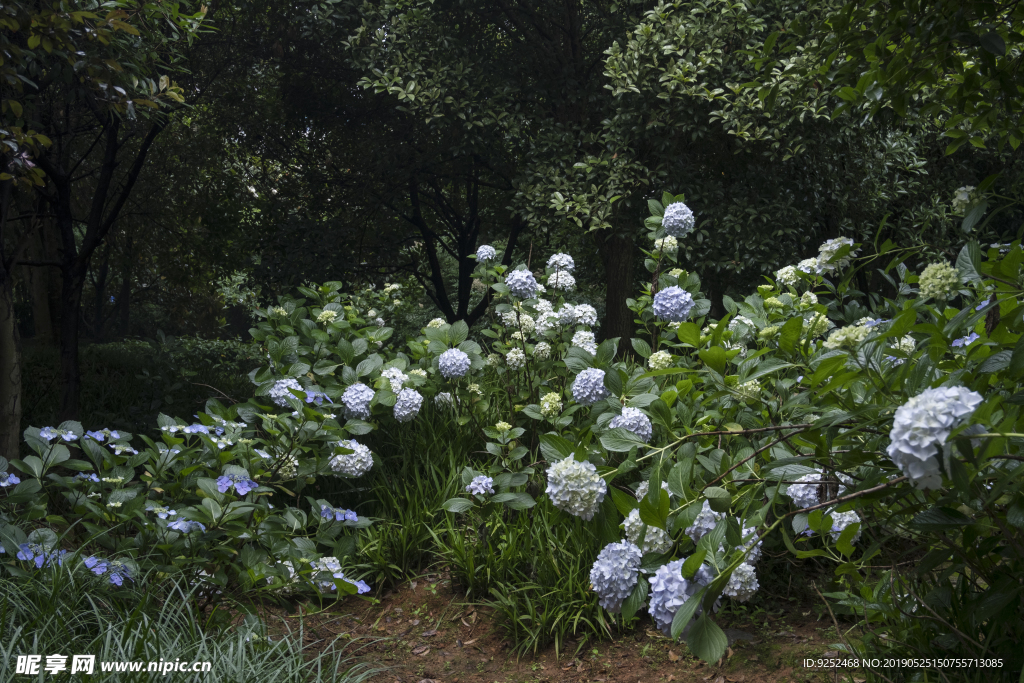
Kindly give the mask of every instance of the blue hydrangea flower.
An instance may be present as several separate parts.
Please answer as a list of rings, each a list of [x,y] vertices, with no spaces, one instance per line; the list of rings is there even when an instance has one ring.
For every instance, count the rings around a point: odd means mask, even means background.
[[[445,350],[439,357],[438,362],[438,366],[442,376],[448,379],[463,377],[468,371],[471,365],[471,361],[468,354],[456,348]]]
[[[108,437],[111,439],[119,439],[120,435],[116,430],[102,429],[103,430],[89,431],[86,432],[86,436],[98,442],[103,442]]]
[[[210,431],[208,426],[197,423],[184,427],[183,432],[189,434],[196,434],[200,433],[209,435]]]
[[[19,484],[21,482],[20,478],[5,471],[0,473],[0,487],[6,488],[7,487]]]
[[[95,575],[100,576],[109,572],[109,580],[112,585],[122,586],[124,579],[132,580],[130,568],[122,562],[114,560],[105,560],[90,556],[84,560],[85,566],[91,570]]]
[[[465,490],[470,493],[475,495],[494,494],[495,492],[493,488],[493,479],[488,476],[480,475],[473,478],[469,485],[466,486]]]
[[[662,224],[667,234],[678,239],[687,236],[695,227],[695,217],[692,211],[683,202],[676,202],[666,206],[662,218]]]
[[[155,512],[160,519],[166,519],[170,516],[176,516],[177,512],[166,507],[156,505],[152,503],[147,503],[146,508],[146,512]]]
[[[572,396],[576,403],[585,406],[590,406],[607,397],[609,393],[604,385],[605,371],[595,368],[587,368],[579,373],[573,383],[571,389]]]
[[[496,257],[496,251],[491,245],[482,245],[477,250],[476,255],[478,261],[487,262],[494,260]]]
[[[415,418],[420,410],[423,400],[422,394],[413,389],[407,388],[400,391],[393,409],[395,418],[400,422],[408,422]]]
[[[270,390],[269,395],[273,402],[279,406],[284,407],[288,407],[288,399],[296,398],[289,390],[305,391],[298,381],[292,378],[286,378],[276,381]]]
[[[529,299],[535,297],[537,292],[538,284],[532,273],[527,269],[510,271],[505,278],[505,283],[512,295],[521,299]]]
[[[38,569],[44,566],[50,566],[55,560],[58,566],[62,564],[63,557],[67,552],[66,550],[56,551],[48,551],[39,543],[23,543],[19,545],[19,552],[15,555],[18,560],[33,562]]]
[[[217,480],[217,485],[218,489],[221,493],[225,493],[233,487],[238,495],[244,495],[258,487],[257,483],[249,478],[248,474],[230,474],[221,476]]]
[[[336,475],[342,474],[354,477],[358,477],[369,471],[373,465],[373,461],[370,449],[354,440],[342,440],[337,443],[335,447],[351,450],[353,453],[338,453],[337,449],[329,462],[329,466]]]
[[[374,396],[374,390],[362,383],[355,383],[348,387],[343,394],[341,400],[345,407],[345,414],[346,418],[366,419],[370,417],[370,409],[369,405]]]
[[[183,533],[189,534],[195,531],[200,531],[205,532],[206,530],[205,526],[201,523],[189,520],[181,519],[168,524],[168,528]]]
[[[62,430],[52,427],[45,427],[40,430],[39,437],[48,442],[56,438],[69,442],[77,439],[78,438],[71,430]]]
[[[743,602],[748,600],[755,594],[759,587],[754,566],[747,563],[741,563],[733,572],[730,577],[727,585],[723,590],[723,594],[730,597],[739,602]]]
[[[976,333],[973,332],[965,336],[957,339],[951,342],[951,346],[955,348],[959,348],[968,346],[975,341],[981,337]]]
[[[642,555],[640,549],[632,543],[626,541],[607,545],[601,551],[591,569],[590,578],[593,590],[599,595],[599,605],[611,612],[616,613],[620,611],[622,603],[630,594],[637,582]]]
[[[678,609],[703,586],[711,582],[714,577],[707,565],[702,565],[692,579],[683,579],[681,572],[685,557],[662,566],[657,569],[651,581],[650,601],[648,610],[658,628],[667,636],[671,636],[671,624]],[[702,611],[699,607],[695,615]]]
[[[669,322],[682,322],[688,318],[695,304],[689,292],[677,286],[671,286],[656,292],[653,302],[653,310],[656,316]]]
[[[98,477],[95,473],[87,473],[81,472],[75,475],[75,479],[80,479],[88,481],[95,483],[99,483],[100,481]]]
[[[138,451],[130,446],[131,445],[116,443],[111,443],[107,445],[113,450],[116,455],[120,455],[126,452],[133,454],[133,455],[138,454]]]
[[[641,410],[631,407],[625,407],[620,415],[616,416],[609,423],[609,428],[624,428],[635,434],[646,442],[649,442],[652,436],[652,424],[650,420]]]
[[[325,519],[337,521],[358,521],[358,515],[353,511],[323,504],[321,506],[321,517]]]
[[[333,402],[323,391],[318,388],[311,388],[306,391],[306,396],[305,403],[313,404],[320,406],[326,401],[331,404],[333,404]]]

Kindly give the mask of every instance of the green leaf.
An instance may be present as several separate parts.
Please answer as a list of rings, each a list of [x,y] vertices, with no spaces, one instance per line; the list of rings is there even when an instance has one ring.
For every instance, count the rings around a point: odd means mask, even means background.
[[[636,584],[628,597],[623,602],[621,609],[621,614],[626,621],[630,620],[637,612],[638,610],[646,604],[649,590],[649,585],[647,579],[640,575]]]
[[[704,560],[707,555],[707,549],[701,548],[694,552],[690,557],[685,560],[682,566],[681,571],[683,578],[691,580],[703,563]]]
[[[709,664],[713,664],[723,657],[728,646],[728,638],[721,628],[710,619],[707,614],[701,614],[690,628],[687,638],[687,645],[694,654]]]
[[[721,347],[717,346],[713,346],[708,349],[699,351],[698,354],[701,360],[707,365],[721,375],[725,373],[725,369],[727,361],[725,350]]]
[[[601,436],[600,441],[603,447],[612,452],[629,452],[631,449],[645,447],[647,444],[642,439],[632,432],[622,427],[618,427],[610,430]]]
[[[690,322],[685,322],[680,324],[677,333],[678,339],[683,343],[688,344],[696,348],[700,346],[700,328],[696,323]]]
[[[538,436],[542,455],[550,462],[556,462],[573,455],[574,447],[572,443],[563,437],[556,434],[542,434]]]
[[[461,513],[467,511],[475,506],[473,502],[465,498],[452,498],[442,503],[442,508],[447,511],[455,513]]]
[[[639,502],[634,497],[615,487],[610,487],[611,497],[617,509],[622,516],[627,518],[633,510],[639,508]]]
[[[803,320],[799,317],[792,317],[781,327],[779,346],[782,351],[789,354],[793,353],[800,338],[803,327]]]
[[[644,358],[648,358],[652,355],[652,350],[649,344],[642,339],[632,338],[631,343],[635,351]]]
[[[448,330],[448,334],[450,341],[453,346],[457,346],[466,340],[469,334],[469,329],[467,324],[464,320],[459,320],[452,324]]]
[[[972,519],[957,510],[946,507],[934,507],[916,516],[910,525],[924,531],[944,531],[954,529],[971,523]]]
[[[858,521],[847,526],[842,532],[836,542],[837,549],[844,555],[848,557],[852,556],[854,552],[854,547],[852,543],[854,536],[858,533],[861,525]]]
[[[674,616],[671,626],[671,634],[673,639],[678,639],[681,635],[683,631],[692,621],[693,617],[700,605],[707,588],[702,586],[697,592],[688,599],[679,609]]]
[[[646,496],[639,501],[640,517],[641,521],[650,526],[656,527],[666,531],[667,513],[667,509],[663,509],[660,505],[657,509]],[[667,498],[667,493],[663,491],[662,492]],[[662,514],[663,510],[666,514]]]
[[[731,496],[725,489],[715,486],[705,488],[704,493],[708,501],[710,508],[716,512],[726,512],[730,509],[732,501]]]
[[[965,281],[977,283],[981,283],[982,279],[979,271],[981,262],[979,245],[976,241],[972,241],[961,249],[957,257],[956,266],[961,276]]]

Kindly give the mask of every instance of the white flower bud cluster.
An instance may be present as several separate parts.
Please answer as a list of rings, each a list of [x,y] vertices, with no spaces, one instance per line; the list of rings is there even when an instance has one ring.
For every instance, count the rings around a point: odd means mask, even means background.
[[[606,545],[599,554],[590,573],[590,579],[593,589],[599,595],[599,605],[611,612],[618,613],[621,609],[622,603],[630,594],[637,582],[642,555],[640,549],[630,542],[619,542]]]
[[[534,346],[533,353],[534,357],[540,360],[545,360],[551,357],[551,345],[547,342],[539,342]]]
[[[623,522],[624,532],[627,540],[634,545],[639,544],[639,539],[645,525],[646,531],[642,548],[644,553],[665,553],[672,549],[673,542],[670,536],[663,530],[657,527],[646,525],[640,518],[639,509],[634,508]]]
[[[447,325],[446,319],[440,318],[435,318],[427,323],[427,327],[433,329],[439,329]]]
[[[620,415],[614,417],[609,424],[609,428],[624,428],[635,434],[645,442],[649,442],[652,436],[653,431],[651,422],[647,415],[637,408],[629,407],[624,407]]]
[[[658,370],[665,369],[672,366],[674,360],[671,354],[666,351],[657,351],[648,358],[648,365],[651,370]]]
[[[575,402],[584,406],[589,406],[608,397],[609,393],[604,385],[605,371],[594,368],[587,368],[580,372],[575,379],[571,387],[571,392]]]
[[[655,250],[666,254],[673,255],[677,253],[678,249],[678,239],[670,235],[662,239],[655,240]]]
[[[340,453],[336,450],[328,465],[336,475],[346,475],[352,477],[360,477],[373,467],[373,461],[370,449],[352,439],[339,441],[336,446],[354,451],[350,453]]]
[[[789,484],[787,488],[786,493],[794,502],[797,507],[802,509],[814,506],[822,502],[819,497],[819,489],[823,481],[823,473],[819,470],[815,470],[815,472],[804,475],[794,480],[801,483]]]
[[[423,396],[414,389],[407,388],[401,390],[398,395],[393,411],[394,417],[400,422],[408,422],[416,417],[421,407],[423,400]]]
[[[796,286],[800,281],[800,279],[796,269],[794,266],[785,266],[775,272],[776,279],[782,284],[788,286]]]
[[[515,372],[525,366],[526,359],[525,354],[520,348],[514,348],[506,353],[506,362],[509,369]]]
[[[868,326],[853,325],[849,325],[844,327],[834,330],[823,344],[825,348],[833,350],[846,349],[855,350],[869,335],[871,330]]]
[[[745,316],[737,315],[728,323],[728,328],[733,334],[732,339],[734,342],[741,343],[751,340],[757,328],[754,322]]]
[[[941,487],[941,475],[939,465],[939,456],[951,431],[961,425],[983,400],[982,395],[962,387],[940,387],[927,390],[909,400],[897,409],[890,435],[891,444],[887,448],[888,455],[915,487],[922,489],[934,489]]]
[[[642,500],[649,492],[649,481],[643,481],[636,485],[635,496],[637,500]],[[662,482],[661,486],[662,490],[670,493],[668,482]]]
[[[540,405],[540,412],[545,417],[551,418],[556,417],[561,413],[563,404],[558,393],[551,392],[546,394],[541,398]]]
[[[924,298],[934,298],[940,300],[944,300],[956,294],[961,282],[959,273],[957,269],[944,262],[929,264],[919,276],[919,297]]]
[[[596,468],[591,462],[579,462],[571,456],[557,462],[549,468],[546,492],[555,507],[588,521],[596,514],[607,492],[607,485],[604,479],[598,475]]]

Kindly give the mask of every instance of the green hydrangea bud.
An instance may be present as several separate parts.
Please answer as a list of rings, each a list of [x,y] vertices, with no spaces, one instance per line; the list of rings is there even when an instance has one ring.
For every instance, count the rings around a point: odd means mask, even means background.
[[[929,264],[923,271],[919,278],[919,294],[921,298],[932,298],[943,300],[955,294],[960,284],[960,276],[957,269],[944,262]]]

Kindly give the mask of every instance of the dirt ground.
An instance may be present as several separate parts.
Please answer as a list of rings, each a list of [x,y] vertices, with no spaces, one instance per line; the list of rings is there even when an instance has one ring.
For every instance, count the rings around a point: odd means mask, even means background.
[[[720,613],[716,619],[730,638],[730,647],[722,660],[711,667],[691,655],[684,644],[670,642],[644,616],[638,627],[609,641],[568,641],[557,654],[553,645],[535,655],[516,657],[490,609],[469,603],[453,592],[444,574],[427,575],[405,584],[373,601],[351,597],[303,618],[305,644],[315,651],[340,637],[356,660],[380,671],[371,678],[372,683],[528,683],[532,682],[601,683],[741,683],[838,682],[860,683],[865,679],[856,673],[803,667],[804,658],[830,658],[838,656],[833,644],[838,641],[832,618],[811,605],[786,604],[788,609],[755,608],[739,613]],[[297,614],[285,615],[284,609],[276,615],[281,628],[296,628]]]

